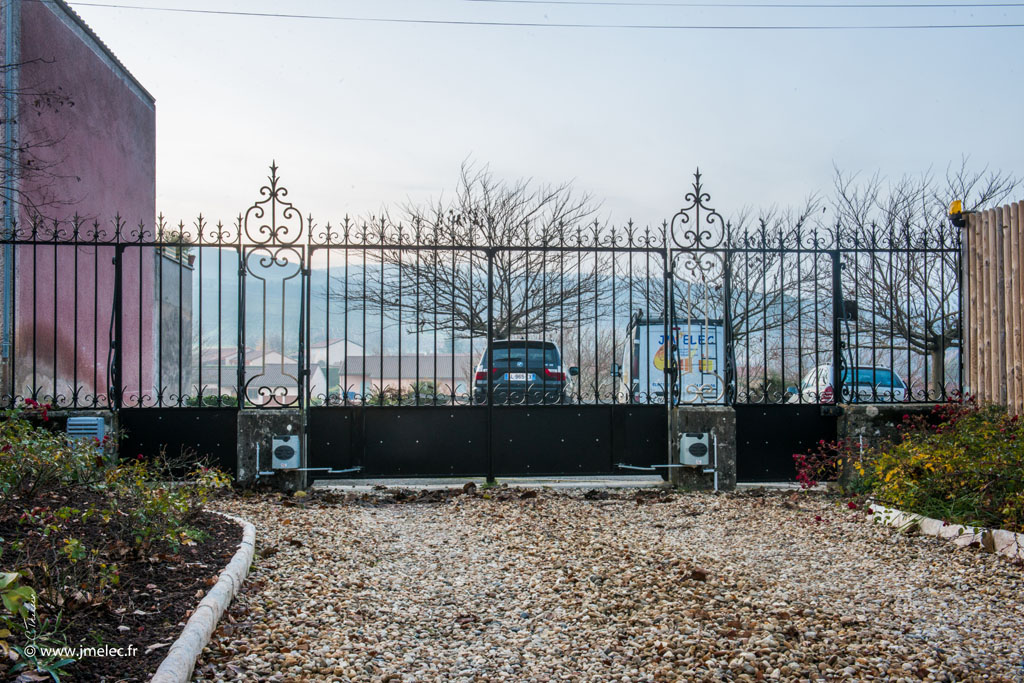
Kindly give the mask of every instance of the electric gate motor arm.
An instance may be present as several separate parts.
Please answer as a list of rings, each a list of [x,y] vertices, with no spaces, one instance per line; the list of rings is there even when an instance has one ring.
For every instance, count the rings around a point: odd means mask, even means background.
[[[718,451],[719,441],[717,433],[685,433],[680,436],[680,463],[657,464],[650,466],[640,466],[617,462],[616,467],[623,470],[656,472],[663,469],[670,470],[677,468],[705,468],[698,471],[702,474],[713,474],[713,491],[719,491],[719,455]],[[708,446],[709,440],[711,444],[710,450]]]
[[[266,471],[257,471],[255,479],[258,481],[261,477],[271,476],[283,472],[322,472],[329,475],[357,473],[364,469],[360,466],[342,469],[336,469],[325,467],[291,467],[287,465],[300,463],[301,458],[296,444],[291,444],[298,438],[294,435],[273,436],[272,470]],[[256,443],[256,459],[259,463],[260,445]]]

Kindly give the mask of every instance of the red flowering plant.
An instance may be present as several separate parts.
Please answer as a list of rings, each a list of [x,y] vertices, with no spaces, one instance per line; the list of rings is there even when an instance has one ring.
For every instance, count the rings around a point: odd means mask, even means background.
[[[812,488],[823,482],[833,482],[839,479],[844,463],[849,463],[860,457],[860,445],[855,441],[844,439],[833,441],[820,440],[813,449],[805,453],[798,453],[793,455],[796,468],[796,479],[804,489]]]
[[[26,398],[17,410],[21,416],[29,419],[33,419],[37,418],[43,422],[49,422],[49,412],[54,407],[49,403],[42,403],[32,398]]]

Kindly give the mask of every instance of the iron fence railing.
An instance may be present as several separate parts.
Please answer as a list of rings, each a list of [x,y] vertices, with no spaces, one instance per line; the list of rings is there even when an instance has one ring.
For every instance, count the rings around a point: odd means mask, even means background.
[[[658,226],[499,220],[485,213],[451,212],[406,224],[381,219],[320,225],[294,208],[274,166],[260,199],[228,226],[200,217],[190,224],[129,226],[121,222],[31,220],[4,236],[11,286],[5,296],[3,403],[29,398],[64,408],[211,407],[420,406],[741,403],[829,403],[838,401],[943,401],[962,394],[961,237],[951,226],[729,226],[708,204],[699,172],[674,219]]]

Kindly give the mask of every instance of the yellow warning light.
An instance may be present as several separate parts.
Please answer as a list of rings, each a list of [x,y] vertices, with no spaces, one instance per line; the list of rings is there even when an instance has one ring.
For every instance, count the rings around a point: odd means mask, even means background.
[[[958,228],[965,228],[967,225],[967,215],[963,210],[962,200],[955,200],[951,202],[949,209],[949,218],[952,225]]]

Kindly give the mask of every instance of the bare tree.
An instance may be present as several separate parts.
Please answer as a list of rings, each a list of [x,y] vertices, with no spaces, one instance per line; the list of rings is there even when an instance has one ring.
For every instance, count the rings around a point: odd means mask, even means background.
[[[964,210],[978,210],[999,204],[1021,184],[1021,179],[999,171],[969,169],[966,157],[957,165],[950,165],[941,179],[928,172],[917,177],[905,176],[891,183],[877,174],[865,179],[836,169],[832,207],[840,231],[842,246],[855,248],[844,260],[843,297],[857,300],[859,311],[857,337],[881,348],[920,355],[926,358],[926,394],[933,399],[945,395],[947,350],[962,345],[961,315],[959,301],[958,230],[948,222],[947,211],[951,200],[963,200]]]
[[[781,333],[784,327],[794,324],[807,314],[813,304],[806,294],[815,290],[811,282],[820,278],[821,267],[816,268],[812,258],[796,253],[797,244],[813,242],[813,221],[822,208],[821,200],[812,194],[799,209],[771,207],[754,214],[748,207],[730,221],[720,244],[708,250],[685,253],[675,265],[674,292],[675,320],[724,319],[724,280],[727,264],[731,273],[729,310],[732,326],[732,338],[738,345],[761,334]],[[631,276],[631,286],[637,300],[649,302],[652,312],[660,317],[666,309],[660,271],[652,273],[648,270]]]
[[[529,179],[508,183],[495,179],[486,166],[479,169],[464,163],[454,201],[440,200],[430,207],[408,204],[400,209],[397,221],[389,214],[370,220],[361,232],[370,244],[380,244],[380,249],[366,250],[367,263],[374,271],[365,283],[333,277],[325,295],[352,310],[368,309],[399,323],[407,333],[446,332],[457,338],[486,337],[491,309],[494,338],[508,338],[514,335],[545,335],[575,325],[603,299],[601,282],[607,258],[584,248],[600,239],[602,228],[593,218],[598,207],[589,195],[576,193],[570,184],[534,186]],[[428,246],[423,249],[393,248],[401,244]]]
[[[75,105],[71,96],[60,86],[52,87],[42,84],[30,84],[24,86],[0,87],[3,104],[0,121],[3,133],[0,137],[0,193],[3,199],[5,213],[13,213],[17,207],[22,207],[32,215],[41,215],[47,207],[69,204],[73,201],[54,192],[57,182],[69,178],[59,171],[62,160],[59,155],[59,147],[64,135],[44,123],[46,113],[58,113]],[[17,63],[0,64],[0,84],[8,84],[8,72],[20,72],[22,68],[30,64],[45,64],[47,60],[35,59]]]
[[[760,212],[752,219],[749,210],[739,213],[730,228],[727,241],[731,279],[730,314],[734,339],[739,342],[757,334],[783,333],[785,328],[799,324],[803,319],[813,315],[813,309],[818,305],[817,286],[824,269],[811,255],[800,253],[797,249],[813,244],[814,222],[822,207],[820,199],[813,194],[798,208],[780,209],[774,206]]]
[[[599,329],[596,325],[569,331],[562,340],[562,354],[564,367],[575,366],[579,368],[579,374],[572,382],[571,392],[574,399],[589,402],[610,402],[615,400],[621,381],[612,371],[614,364],[622,359],[625,345],[629,342],[621,330],[617,334],[611,329]]]

